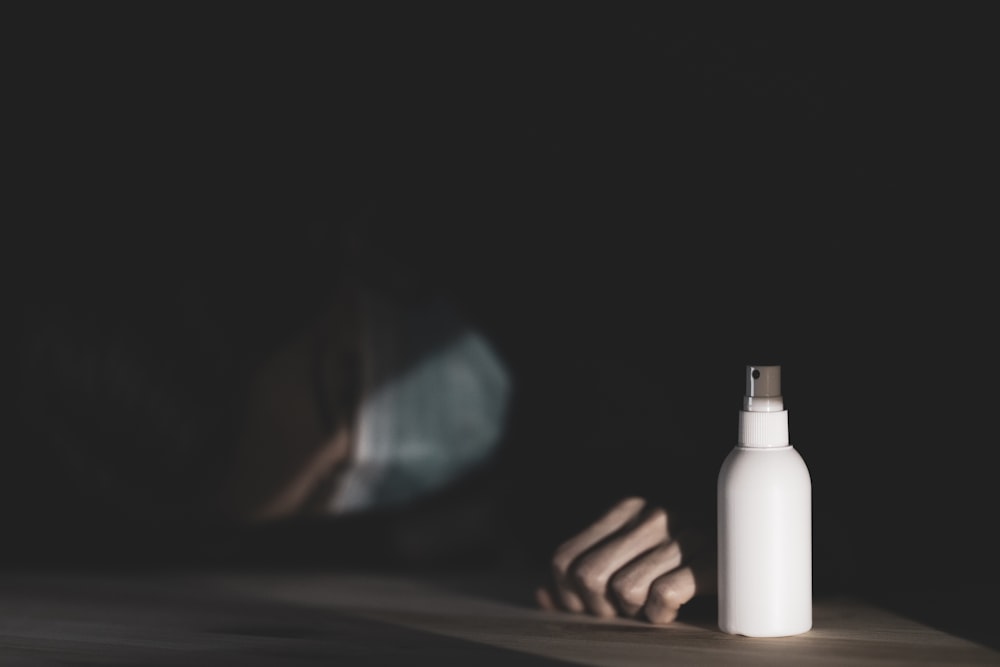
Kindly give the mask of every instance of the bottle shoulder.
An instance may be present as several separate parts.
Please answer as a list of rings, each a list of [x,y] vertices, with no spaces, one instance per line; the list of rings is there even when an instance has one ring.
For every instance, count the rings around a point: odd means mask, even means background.
[[[723,462],[719,475],[720,481],[729,477],[749,475],[782,478],[791,478],[797,476],[806,478],[810,477],[809,471],[804,459],[793,445],[783,447],[773,448],[757,448],[737,446],[732,449]]]

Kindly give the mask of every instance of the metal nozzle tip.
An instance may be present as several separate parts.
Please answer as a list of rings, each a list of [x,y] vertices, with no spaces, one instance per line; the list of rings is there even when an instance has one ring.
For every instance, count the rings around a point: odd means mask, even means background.
[[[769,366],[749,365],[747,369],[746,382],[746,397],[781,397],[780,366],[776,365]]]

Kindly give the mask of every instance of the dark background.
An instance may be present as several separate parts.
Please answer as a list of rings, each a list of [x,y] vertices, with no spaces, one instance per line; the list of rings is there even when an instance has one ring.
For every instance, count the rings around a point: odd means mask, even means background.
[[[973,606],[995,590],[995,472],[994,227],[996,46],[983,16],[938,5],[934,12],[897,4],[846,11],[831,4],[809,10],[714,5],[698,13],[633,4],[510,6],[366,5],[365,11],[308,5],[216,6],[47,5],[41,13],[6,21],[14,45],[7,60],[11,182],[4,249],[8,291],[23,296],[38,286],[186,272],[239,285],[241,298],[265,312],[294,312],[322,280],[328,227],[377,203],[379,224],[370,230],[390,255],[445,292],[493,336],[504,355],[528,368],[574,369],[609,400],[607,414],[586,414],[603,433],[619,422],[647,425],[645,438],[655,440],[659,405],[697,451],[691,476],[708,484],[733,443],[746,363],[781,363],[793,440],[811,469],[823,556],[842,554],[850,563],[845,588],[914,595],[936,610]]]

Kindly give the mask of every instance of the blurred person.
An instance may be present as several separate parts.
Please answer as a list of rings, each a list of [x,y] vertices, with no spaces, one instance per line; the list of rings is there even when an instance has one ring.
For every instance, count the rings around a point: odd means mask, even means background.
[[[17,430],[5,447],[5,516],[33,558],[114,562],[114,555],[162,551],[184,554],[192,525],[218,537],[231,529],[308,524],[310,540],[276,539],[273,531],[235,551],[300,556],[304,549],[319,563],[422,565],[530,563],[552,570],[535,595],[545,609],[671,622],[688,600],[715,590],[710,508],[698,499],[680,513],[641,491],[675,484],[670,499],[684,498],[683,468],[664,476],[633,442],[682,447],[669,433],[621,414],[591,418],[610,394],[640,395],[649,388],[626,388],[588,372],[575,375],[540,349],[537,364],[518,364],[454,304],[397,257],[389,256],[356,227],[302,228],[283,243],[266,224],[250,252],[225,232],[192,236],[180,232],[156,261],[128,230],[104,231],[118,242],[110,252],[51,257],[34,269],[32,293],[21,301],[21,336],[11,345]],[[91,231],[88,249],[100,248],[104,235]]]

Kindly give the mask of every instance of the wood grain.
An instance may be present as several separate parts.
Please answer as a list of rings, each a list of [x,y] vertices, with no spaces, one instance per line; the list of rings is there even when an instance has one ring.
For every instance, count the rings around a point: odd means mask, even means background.
[[[663,627],[627,620],[603,621],[589,617],[537,610],[530,601],[531,585],[523,577],[483,573],[410,575],[369,573],[32,573],[0,575],[0,665],[96,664],[115,665],[315,665],[319,664],[396,665],[413,663],[439,665],[665,665],[1000,665],[1000,652],[913,621],[857,599],[838,597],[816,600],[814,629],[802,636],[777,639],[752,639],[727,635],[717,630],[710,605],[692,611],[682,621]]]

